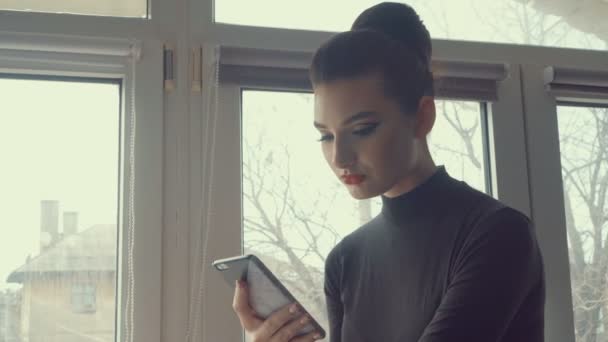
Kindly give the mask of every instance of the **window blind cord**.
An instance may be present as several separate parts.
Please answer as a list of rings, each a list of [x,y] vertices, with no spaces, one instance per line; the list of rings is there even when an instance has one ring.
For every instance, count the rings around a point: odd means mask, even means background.
[[[219,48],[215,47],[215,54],[213,100],[213,117],[211,149],[211,168],[209,182],[209,189],[207,201],[208,207],[208,212],[205,232],[202,263],[201,274],[202,274],[199,291],[199,297],[202,302],[203,295],[203,291],[206,285],[207,280],[205,276],[206,275],[206,271],[209,267],[208,258],[208,251],[209,233],[211,229],[211,218],[212,214],[210,205],[212,198],[214,182],[214,165],[216,149],[216,140],[215,136],[217,128],[217,119],[219,108],[219,74],[220,70],[219,63],[220,59],[219,52]],[[203,322],[202,332],[206,332],[206,321],[203,311],[202,323]],[[201,304],[196,307],[200,308]]]
[[[135,178],[135,158],[136,116],[135,93],[136,86],[135,82],[136,78],[136,61],[137,57],[132,55],[130,59],[131,61],[131,74],[129,119],[130,124],[129,143],[129,190],[128,213],[127,240],[127,269],[128,273],[127,280],[126,308],[125,321],[125,334],[126,342],[133,342],[134,330],[134,304],[135,286],[133,253],[134,255],[134,229],[135,225],[134,204]]]
[[[217,126],[219,82],[219,67],[220,53],[218,47],[213,47],[213,56],[211,68],[213,78],[208,85],[209,89],[204,97],[204,102],[203,107],[206,111],[204,126],[204,135],[206,142],[203,147],[203,162],[207,162],[207,168],[203,163],[203,176],[201,202],[201,207],[199,221],[199,227],[201,227],[203,236],[197,240],[196,251],[197,255],[196,260],[201,261],[200,270],[200,274],[196,299],[190,308],[190,318],[186,335],[186,342],[190,342],[193,336],[198,336],[198,326],[202,318],[202,333],[206,333],[206,320],[204,316],[203,305],[204,292],[206,288],[207,282],[206,276],[208,253],[208,245],[211,227],[211,203],[214,185],[213,181],[214,177],[214,166],[216,147],[216,140],[215,135]],[[191,286],[191,298],[194,297],[194,286]],[[198,340],[205,341],[204,336]],[[207,192],[204,191],[206,185]],[[210,70],[206,68],[203,70]]]
[[[195,290],[194,281],[191,279],[189,289],[189,307],[188,322],[185,335],[185,342],[189,342],[193,340],[192,335],[196,336],[197,324],[195,316],[198,316],[198,298],[193,301],[196,295]],[[201,187],[200,192],[201,196],[200,215],[197,223],[201,230],[202,228],[202,223],[205,209],[203,199],[205,191],[204,192],[207,175],[207,169],[205,166],[205,161],[207,161],[207,144],[205,141],[202,145],[201,166]],[[204,111],[203,120],[201,126],[203,134],[203,139],[208,139],[209,113],[209,97],[201,96],[202,100],[201,107]],[[196,240],[194,263],[193,269],[198,266],[195,262],[199,261],[202,237]],[[207,72],[207,68],[202,67],[203,72]],[[203,57],[200,60],[205,61]],[[195,274],[191,273],[193,278]],[[207,79],[204,76],[203,80]]]

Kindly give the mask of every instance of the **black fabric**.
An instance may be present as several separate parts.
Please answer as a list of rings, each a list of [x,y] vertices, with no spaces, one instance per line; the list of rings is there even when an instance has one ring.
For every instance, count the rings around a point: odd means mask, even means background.
[[[330,253],[326,261],[325,287],[330,327],[330,342],[499,342],[539,342],[544,340],[544,313],[545,289],[542,259],[532,226],[528,218],[519,212],[449,176],[441,166],[433,176],[410,192],[394,198],[382,197],[383,205],[382,212],[372,220],[344,238]]]

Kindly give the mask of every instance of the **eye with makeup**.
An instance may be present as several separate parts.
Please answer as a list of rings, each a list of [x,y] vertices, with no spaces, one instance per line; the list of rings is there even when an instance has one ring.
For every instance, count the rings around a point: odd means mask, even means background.
[[[374,132],[375,130],[379,125],[379,123],[369,123],[371,124],[366,124],[362,125],[359,129],[353,131],[352,133],[355,135],[360,136],[362,137],[367,136]],[[326,134],[321,136],[321,137],[318,141],[322,142],[331,140],[334,137],[330,134]]]
[[[379,125],[379,123],[369,123],[371,124],[366,124],[361,127],[363,128],[353,131],[353,134],[360,136],[365,136],[369,135],[375,131],[375,130]]]
[[[326,135],[322,135],[320,139],[319,139],[316,141],[322,142],[327,141],[332,138],[332,136],[328,134]]]

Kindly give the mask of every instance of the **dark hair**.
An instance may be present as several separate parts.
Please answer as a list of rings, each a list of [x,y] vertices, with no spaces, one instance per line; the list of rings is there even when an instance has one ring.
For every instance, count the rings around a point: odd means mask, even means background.
[[[400,42],[423,60],[429,70],[430,70],[432,52],[432,46],[430,34],[423,22],[413,8],[407,4],[391,2],[383,2],[367,9],[360,14],[355,20],[352,26],[352,30],[369,29],[379,31]],[[433,95],[434,93],[432,76],[428,81],[425,91],[425,95]]]
[[[369,29],[379,31],[402,43],[408,48],[412,50],[423,59],[425,63],[430,64],[432,52],[432,46],[430,34],[421,19],[412,7],[402,3],[384,2],[371,7],[362,12],[355,20],[352,26],[352,30]]]
[[[417,111],[419,102],[425,91],[425,86],[431,76],[427,65],[410,50],[401,43],[380,32],[369,30],[358,30],[344,32],[336,35],[321,46],[316,52],[313,58],[310,70],[310,78],[313,86],[337,80],[353,78],[377,72],[383,77],[384,91],[387,96],[397,101],[404,113],[413,113]]]

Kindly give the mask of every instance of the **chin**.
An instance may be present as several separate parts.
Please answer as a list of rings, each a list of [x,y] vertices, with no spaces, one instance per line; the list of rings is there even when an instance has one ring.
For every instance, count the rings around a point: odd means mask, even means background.
[[[349,192],[352,197],[358,200],[361,200],[373,198],[378,196],[383,193],[381,192],[369,191],[369,190],[358,188],[354,188],[356,189],[349,189]]]

